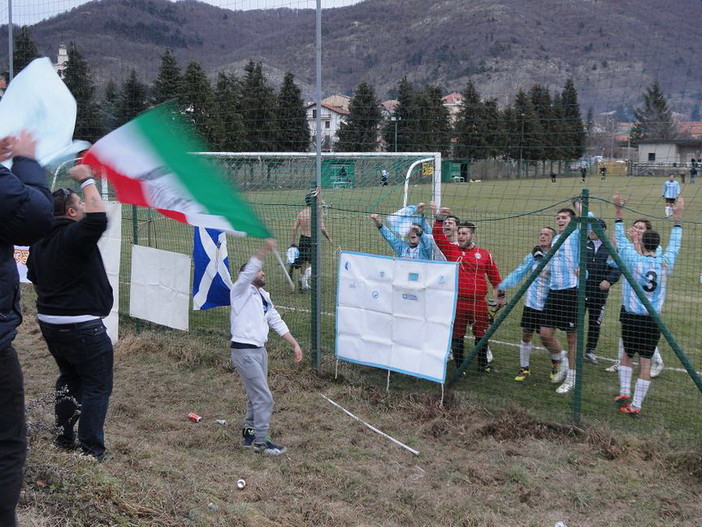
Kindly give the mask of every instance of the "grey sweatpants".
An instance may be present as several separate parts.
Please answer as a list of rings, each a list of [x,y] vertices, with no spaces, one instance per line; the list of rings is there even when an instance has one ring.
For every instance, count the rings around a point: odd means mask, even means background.
[[[273,409],[273,398],[267,383],[268,363],[268,356],[265,347],[251,349],[231,349],[231,359],[242,380],[248,399],[245,426],[254,427],[255,443],[262,443],[266,441],[269,433],[269,424]]]

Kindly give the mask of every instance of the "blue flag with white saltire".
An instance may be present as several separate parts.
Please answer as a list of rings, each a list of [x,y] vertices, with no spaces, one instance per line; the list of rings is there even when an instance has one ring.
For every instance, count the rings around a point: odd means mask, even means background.
[[[194,228],[194,243],[193,254],[194,268],[193,291],[193,310],[203,310],[211,308],[230,305],[230,291],[232,284],[230,275],[225,233],[216,229],[202,228]]]

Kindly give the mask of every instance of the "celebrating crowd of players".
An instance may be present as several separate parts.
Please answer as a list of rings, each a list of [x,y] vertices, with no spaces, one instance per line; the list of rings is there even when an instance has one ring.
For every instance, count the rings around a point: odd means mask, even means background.
[[[571,221],[582,213],[577,199],[573,208],[562,208],[555,214],[556,229],[546,225],[538,232],[538,244],[526,254],[519,266],[503,279],[491,253],[475,244],[476,225],[459,219],[448,209],[431,204],[435,222],[429,235],[422,212],[423,203],[412,211],[419,214],[409,230],[409,242],[391,232],[375,214],[370,217],[398,256],[417,259],[441,259],[458,263],[458,293],[451,349],[457,369],[464,361],[464,336],[469,325],[476,342],[485,335],[490,323],[487,295],[491,292],[493,309],[498,309],[506,303],[506,292],[535,271],[544,257],[564,233]],[[520,325],[523,331],[519,349],[520,366],[515,381],[522,382],[530,376],[530,358],[533,334],[537,332],[552,361],[550,379],[559,394],[569,393],[575,387],[578,286],[580,259],[580,225],[566,238],[526,291]],[[638,418],[651,381],[664,369],[658,346],[661,334],[657,324],[628,281],[623,279],[620,318],[622,331],[617,362],[606,370],[619,373],[619,390],[615,400],[621,412]],[[658,314],[665,301],[668,280],[680,249],[684,200],[678,196],[668,204],[674,222],[668,247],[664,250],[660,247],[660,235],[647,219],[639,219],[625,232],[622,215],[624,202],[618,194],[613,199],[616,221],[612,241],[621,259]],[[602,219],[593,217],[588,227],[586,283],[587,341],[584,356],[587,363],[598,364],[596,352],[605,306],[611,287],[620,280],[621,271],[605,245],[591,225],[595,223],[605,232],[608,224]],[[488,346],[484,346],[477,354],[477,368],[484,372],[494,372]],[[632,358],[639,355],[639,374],[632,393]],[[562,347],[555,330],[565,332],[566,351]]]

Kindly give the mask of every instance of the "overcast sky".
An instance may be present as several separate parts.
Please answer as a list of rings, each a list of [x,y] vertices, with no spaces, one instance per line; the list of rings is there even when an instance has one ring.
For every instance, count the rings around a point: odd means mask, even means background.
[[[17,25],[30,25],[88,2],[88,0],[10,0],[12,4],[12,15],[13,23]],[[235,10],[278,8],[282,7],[304,9],[316,9],[316,0],[203,0],[207,3],[220,7]],[[357,3],[363,0],[321,0],[322,8],[329,8],[340,7]],[[8,20],[8,1],[0,1],[0,24],[5,25]]]

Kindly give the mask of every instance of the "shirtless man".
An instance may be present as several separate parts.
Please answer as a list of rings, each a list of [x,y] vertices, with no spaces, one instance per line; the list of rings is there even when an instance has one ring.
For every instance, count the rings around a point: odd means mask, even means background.
[[[299,287],[299,291],[302,292],[310,290],[309,280],[311,275],[312,242],[311,233],[311,206],[314,201],[314,193],[308,193],[305,197],[306,207],[301,210],[294,221],[292,230],[291,245],[295,244],[295,239],[299,230],[299,240],[297,245],[299,250],[299,256],[290,268],[291,279],[294,268],[300,269],[300,275],[298,279]],[[332,242],[322,219],[321,226],[322,233],[331,244]]]

